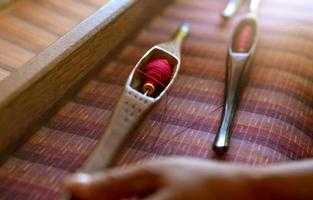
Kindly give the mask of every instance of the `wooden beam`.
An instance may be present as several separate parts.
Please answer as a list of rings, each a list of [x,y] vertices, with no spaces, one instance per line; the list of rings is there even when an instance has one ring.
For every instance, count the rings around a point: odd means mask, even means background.
[[[13,1],[14,0],[0,0],[0,7],[5,5]]]
[[[27,135],[27,129],[34,123],[71,88],[82,78],[113,49],[131,33],[138,29],[143,22],[153,14],[148,10],[157,11],[163,7],[169,1],[141,0],[120,0],[109,2],[99,10],[81,23],[76,27],[52,45],[46,49],[0,83],[0,159],[4,159],[8,154],[14,150],[21,139]]]

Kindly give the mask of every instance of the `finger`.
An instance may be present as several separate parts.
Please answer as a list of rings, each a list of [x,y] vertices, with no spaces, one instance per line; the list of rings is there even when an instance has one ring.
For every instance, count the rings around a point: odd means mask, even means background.
[[[180,199],[176,199],[171,192],[167,190],[163,190],[163,191],[158,192],[144,199],[145,200],[178,200]]]
[[[70,177],[66,179],[65,184],[66,188],[71,192],[72,192],[75,197],[83,199],[108,199],[112,200],[116,199],[136,197],[143,197],[152,193],[159,187],[160,183],[159,178],[157,175],[146,170],[138,167],[134,168],[128,168],[111,170],[110,172],[100,172],[91,174],[87,174],[81,173],[75,174]]]

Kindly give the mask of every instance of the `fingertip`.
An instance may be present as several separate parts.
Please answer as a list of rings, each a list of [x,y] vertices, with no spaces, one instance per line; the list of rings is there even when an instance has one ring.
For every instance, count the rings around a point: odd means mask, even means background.
[[[77,173],[72,175],[71,175],[65,178],[64,183],[65,187],[70,190],[77,187],[86,185],[91,183],[92,181],[92,179],[91,175],[84,173]]]
[[[82,199],[87,199],[91,197],[91,191],[92,193],[90,186],[92,182],[92,177],[90,174],[82,173],[78,173],[70,175],[64,179],[64,183],[65,189],[69,192],[76,198],[76,197]]]

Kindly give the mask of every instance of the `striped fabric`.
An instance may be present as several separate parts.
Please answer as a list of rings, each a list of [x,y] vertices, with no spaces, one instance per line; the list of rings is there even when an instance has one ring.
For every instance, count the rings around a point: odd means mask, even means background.
[[[119,96],[129,72],[145,51],[155,44],[168,39],[182,20],[189,20],[192,24],[191,34],[183,48],[182,68],[176,82],[168,94],[142,123],[139,129],[117,161],[117,165],[135,162],[144,159],[175,155],[193,156],[208,159],[216,158],[211,149],[212,141],[218,129],[221,116],[225,75],[225,64],[227,43],[234,25],[238,21],[238,17],[225,24],[221,22],[220,14],[226,2],[219,0],[212,1],[204,0],[195,1],[179,0],[167,8],[140,32],[109,61],[101,69],[95,76],[42,127],[0,168],[0,199],[58,199],[63,193],[62,180],[65,175],[78,169],[91,151],[104,131],[113,107]],[[313,1],[303,0],[294,1],[278,0],[263,0],[260,13],[260,38],[256,56],[253,63],[250,76],[232,128],[231,149],[222,159],[235,163],[243,163],[251,165],[267,164],[313,157],[313,35],[311,11],[313,7]]]

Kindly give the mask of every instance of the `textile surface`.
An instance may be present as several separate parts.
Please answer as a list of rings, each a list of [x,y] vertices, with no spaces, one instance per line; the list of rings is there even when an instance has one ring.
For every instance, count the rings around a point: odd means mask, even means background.
[[[201,0],[197,1],[179,0],[170,5],[147,25],[110,60],[102,67],[100,72],[93,76],[83,88],[68,102],[16,152],[12,156],[9,160],[0,167],[0,199],[58,199],[62,194],[62,180],[64,176],[80,167],[104,132],[111,112],[121,92],[129,73],[140,57],[154,44],[168,40],[179,24],[186,19],[191,23],[191,33],[183,47],[181,71],[173,87],[166,96],[143,122],[118,159],[117,165],[126,164],[144,159],[175,155],[199,157],[205,159],[215,159],[216,157],[211,149],[213,139],[218,129],[222,111],[221,107],[224,95],[225,67],[226,51],[231,32],[239,17],[236,17],[223,25],[220,16],[226,2],[218,0],[213,1]],[[256,54],[252,65],[248,83],[239,106],[232,128],[231,146],[227,154],[221,159],[235,163],[243,163],[251,165],[261,165],[310,158],[313,154],[313,20],[311,14],[313,7],[313,1],[303,0],[294,1],[278,0],[264,0],[261,5],[260,16],[260,36]]]

